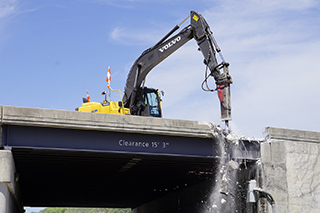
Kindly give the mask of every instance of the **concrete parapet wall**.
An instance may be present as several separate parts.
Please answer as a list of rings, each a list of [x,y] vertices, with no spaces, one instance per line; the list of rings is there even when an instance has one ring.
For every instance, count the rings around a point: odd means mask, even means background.
[[[0,106],[0,125],[15,125],[34,126],[49,127],[64,128],[85,129],[105,131],[109,131],[130,132],[148,134],[156,134],[180,136],[191,137],[200,137],[209,138],[213,137],[213,133],[212,128],[214,124],[207,122],[194,121],[171,119],[148,117],[138,116],[118,115],[97,113],[57,110],[18,107],[6,106]]]
[[[14,163],[13,157],[11,151],[5,150],[0,150],[0,213],[15,213],[24,212],[22,206],[20,202],[20,191],[17,182]]]
[[[313,213],[320,212],[320,132],[313,132],[297,130],[292,130],[268,127],[266,130],[266,141],[261,144],[261,160],[264,172],[264,182],[262,187],[273,196],[276,202],[276,208],[277,212],[291,213],[296,212],[304,212]]]

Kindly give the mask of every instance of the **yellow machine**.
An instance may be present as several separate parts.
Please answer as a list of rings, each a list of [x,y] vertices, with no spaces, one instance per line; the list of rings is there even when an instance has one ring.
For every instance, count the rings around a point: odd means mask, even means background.
[[[83,98],[83,102],[84,102],[81,107],[77,108],[76,107],[76,111],[85,112],[98,113],[117,114],[126,115],[130,115],[130,109],[124,107],[120,90],[115,89],[111,89],[109,86],[109,102],[106,97],[105,99],[102,103],[94,102],[90,102],[90,98],[88,94],[87,95],[87,99]],[[110,90],[115,91],[119,91],[120,95],[121,101],[117,102],[110,101]],[[106,96],[107,92],[105,91],[101,94]]]
[[[88,103],[83,103],[81,107],[78,108],[78,111],[85,112],[100,113],[115,114],[130,115],[130,111],[128,108],[120,107],[118,102],[108,102],[104,103],[92,102],[86,102]]]

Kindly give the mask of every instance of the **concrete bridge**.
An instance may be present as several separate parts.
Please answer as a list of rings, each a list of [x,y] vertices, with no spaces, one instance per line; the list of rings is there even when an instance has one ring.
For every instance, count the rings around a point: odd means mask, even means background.
[[[320,133],[294,131],[271,128],[267,128],[266,140],[251,140],[244,138],[235,140],[213,123],[144,117],[95,114],[68,111],[0,106],[1,119],[0,156],[0,213],[23,212],[23,206],[32,206],[57,207],[61,206],[84,207],[130,207],[135,213],[156,212],[232,212],[268,211],[268,204],[260,200],[252,204],[246,202],[247,193],[246,186],[248,180],[256,179],[258,187],[271,191],[277,200],[279,208],[289,209],[292,205],[287,195],[290,191],[290,182],[285,183],[287,187],[280,192],[273,182],[277,176],[275,173],[286,166],[286,150],[274,148],[274,144],[283,144],[276,147],[284,148],[286,142],[304,143],[307,137],[316,147],[320,141]],[[281,175],[291,175],[289,166]],[[280,154],[282,162],[276,162]],[[306,152],[315,151],[309,147]],[[313,191],[317,196],[319,191]],[[314,183],[320,182],[318,178]]]

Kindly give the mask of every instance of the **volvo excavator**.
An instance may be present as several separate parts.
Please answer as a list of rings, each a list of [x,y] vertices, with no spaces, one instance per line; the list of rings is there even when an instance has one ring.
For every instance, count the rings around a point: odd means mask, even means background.
[[[231,119],[230,88],[232,81],[228,68],[229,64],[225,61],[220,49],[212,33],[208,24],[201,14],[192,10],[189,15],[185,20],[175,27],[156,44],[143,52],[137,60],[133,64],[128,75],[124,93],[123,100],[118,103],[112,102],[106,100],[102,103],[85,103],[80,107],[76,109],[79,111],[96,112],[120,114],[128,114],[142,116],[162,117],[162,113],[159,93],[157,89],[149,88],[143,86],[147,74],[157,65],[190,40],[195,39],[204,57],[204,63],[206,66],[206,73],[205,78],[202,84],[202,89],[206,91],[216,91],[220,100],[221,116],[221,120],[225,122],[228,129],[228,123]],[[192,22],[176,34],[172,36],[189,17]],[[210,88],[207,81],[210,77],[214,78],[216,86],[213,90]],[[220,55],[222,63],[217,63],[216,53]],[[116,106],[117,110],[108,110],[107,107]]]

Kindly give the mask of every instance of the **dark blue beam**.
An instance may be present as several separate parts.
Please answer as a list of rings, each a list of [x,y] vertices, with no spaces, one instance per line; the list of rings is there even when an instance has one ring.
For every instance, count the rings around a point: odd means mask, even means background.
[[[220,156],[220,152],[218,142],[212,138],[202,138],[188,137],[132,133],[104,131],[90,130],[68,129],[43,127],[23,126],[5,125],[3,126],[3,145],[5,146],[21,148],[32,148],[51,149],[91,151],[108,152],[133,153],[163,155],[165,155],[199,157],[210,157],[212,158]]]

